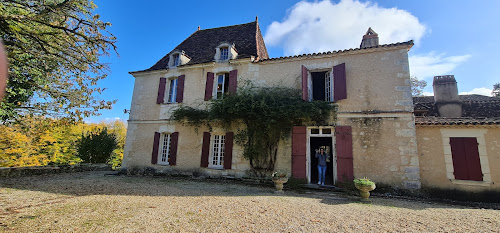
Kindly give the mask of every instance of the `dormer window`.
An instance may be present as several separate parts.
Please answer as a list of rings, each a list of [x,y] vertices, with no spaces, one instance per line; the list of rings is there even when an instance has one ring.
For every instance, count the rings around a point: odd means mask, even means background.
[[[170,68],[174,68],[178,66],[183,65],[189,62],[190,60],[190,58],[186,55],[184,51],[180,51],[178,50],[172,53],[171,52],[170,58],[168,63],[168,67]]]
[[[231,43],[223,42],[225,43],[221,43],[217,48],[216,46],[216,53],[214,57],[214,60],[218,62],[226,62],[229,60],[236,59],[238,55],[234,44],[229,44]]]
[[[228,60],[229,58],[229,48],[227,47],[221,47],[220,50],[221,53],[220,60],[225,61],[223,60]]]

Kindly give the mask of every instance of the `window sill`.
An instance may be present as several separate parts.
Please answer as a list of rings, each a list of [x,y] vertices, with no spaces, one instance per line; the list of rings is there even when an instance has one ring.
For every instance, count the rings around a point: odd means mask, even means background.
[[[222,167],[207,167],[208,169],[217,170],[224,170],[224,168]]]
[[[156,165],[163,166],[170,166],[170,164],[161,164],[157,163]]]
[[[484,181],[480,181],[462,180],[457,180],[451,179],[453,180],[449,180],[454,184],[463,185],[480,186],[490,186],[494,183],[492,182]]]

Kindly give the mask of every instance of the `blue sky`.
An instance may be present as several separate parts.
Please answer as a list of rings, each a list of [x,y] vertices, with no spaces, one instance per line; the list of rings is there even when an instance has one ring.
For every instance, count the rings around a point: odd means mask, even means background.
[[[370,26],[379,34],[381,43],[392,43],[415,39],[415,45],[410,52],[410,74],[428,82],[425,93],[432,95],[432,76],[436,75],[453,74],[457,80],[459,91],[463,94],[472,93],[489,94],[494,83],[500,82],[499,45],[500,31],[497,25],[500,20],[500,1],[494,0],[471,1],[467,0],[431,0],[409,1],[396,0],[362,1],[349,0],[321,1],[293,1],[289,0],[269,1],[170,1],[94,0],[97,6],[96,13],[100,14],[102,20],[111,22],[110,31],[116,36],[119,56],[103,57],[103,61],[110,64],[110,73],[107,79],[101,81],[98,85],[107,89],[101,97],[107,100],[118,99],[112,110],[101,111],[102,115],[85,119],[92,122],[119,118],[127,121],[128,115],[123,113],[123,109],[130,109],[134,82],[134,78],[127,72],[147,69],[200,27],[204,29],[253,22],[258,15],[260,25],[270,57],[345,49],[358,47],[362,36]]]

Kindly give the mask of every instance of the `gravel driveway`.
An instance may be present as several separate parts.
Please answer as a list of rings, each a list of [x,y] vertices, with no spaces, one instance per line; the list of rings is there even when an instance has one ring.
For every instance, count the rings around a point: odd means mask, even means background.
[[[451,205],[394,199],[372,198],[374,204],[360,204],[354,199],[338,193],[316,192],[301,194],[289,191],[282,195],[275,195],[271,188],[240,185],[234,183],[208,182],[162,177],[143,177],[105,176],[106,172],[84,172],[79,173],[17,178],[0,178],[0,232],[251,232],[457,232],[500,232],[500,210],[477,209]]]

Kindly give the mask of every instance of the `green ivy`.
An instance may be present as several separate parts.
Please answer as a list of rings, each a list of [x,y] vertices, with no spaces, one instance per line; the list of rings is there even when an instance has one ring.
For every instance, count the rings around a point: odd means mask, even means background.
[[[176,121],[193,126],[197,129],[201,126],[206,126],[210,129],[214,126],[220,126],[228,130],[232,129],[237,131],[235,136],[236,142],[244,148],[244,157],[249,161],[255,176],[267,176],[274,170],[280,139],[285,139],[289,137],[293,126],[306,125],[325,125],[333,114],[333,123],[336,119],[336,105],[323,101],[317,101],[307,102],[302,100],[300,90],[280,86],[268,87],[257,87],[247,82],[236,94],[225,95],[220,99],[210,101],[207,106],[201,106],[197,108],[182,106],[174,111],[172,117]]]

